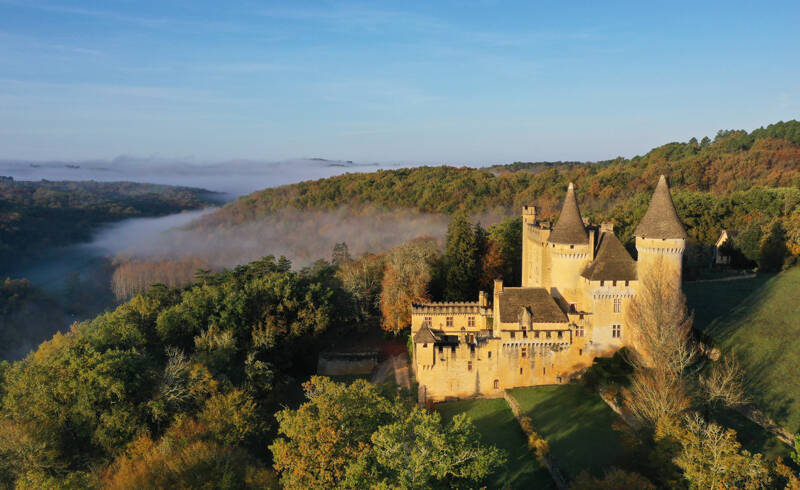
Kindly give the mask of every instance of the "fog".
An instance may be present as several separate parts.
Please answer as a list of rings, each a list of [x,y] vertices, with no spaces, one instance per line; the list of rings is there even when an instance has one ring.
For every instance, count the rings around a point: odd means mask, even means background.
[[[16,160],[0,160],[0,175],[11,176],[18,180],[70,180],[123,181],[142,182],[203,188],[227,194],[231,198],[266,188],[299,182],[304,180],[324,178],[348,172],[369,172],[384,168],[398,168],[418,165],[414,163],[356,163],[349,161],[319,159],[315,158],[278,161],[235,160],[212,163],[195,162],[191,159],[173,160],[157,158],[137,158],[121,156],[110,160],[37,162]]]

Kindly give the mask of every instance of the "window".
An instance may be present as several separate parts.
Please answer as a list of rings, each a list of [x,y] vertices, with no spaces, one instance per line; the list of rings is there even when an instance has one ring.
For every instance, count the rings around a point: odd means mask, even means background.
[[[522,358],[526,358],[527,356],[527,351],[526,347],[522,347],[521,350],[521,356]]]
[[[551,333],[552,332],[548,331],[546,333],[546,338],[549,339],[551,338]]]
[[[557,333],[557,337],[560,339],[564,338],[563,337],[563,333],[562,331],[558,331]]]
[[[626,280],[625,282],[625,286],[628,287],[629,285],[629,281]]]
[[[453,327],[453,317],[446,317],[446,326],[449,327]]]
[[[521,376],[523,373],[523,368],[520,368],[519,373]]]
[[[613,306],[615,314],[616,313],[620,313],[621,311],[621,299],[619,298],[615,298],[613,302]]]
[[[454,345],[452,346],[451,347],[451,351],[454,355],[456,352],[456,346]]]
[[[510,338],[513,339],[515,338],[515,333],[516,332],[512,331],[510,333]]]
[[[579,356],[582,356],[583,352],[583,350],[581,349],[579,349]]]
[[[543,375],[547,374],[546,373],[546,368],[543,368]]]
[[[613,281],[612,284],[613,287],[616,287],[617,285],[617,281]]]
[[[439,353],[443,353],[443,346],[440,345],[438,351],[439,349]]]
[[[522,333],[523,337],[523,338],[527,338],[527,331],[525,330],[524,329]]]
[[[584,326],[582,325],[577,325],[576,328],[575,333],[576,337],[584,337]]]
[[[620,338],[621,336],[621,325],[615,324],[613,325],[612,326],[612,337],[615,338]]]
[[[492,357],[492,351],[488,351],[488,358],[491,359]]]
[[[423,343],[423,348],[427,348],[427,343]]]
[[[424,318],[424,322],[431,323],[432,321],[432,317],[428,316],[425,316]]]
[[[471,327],[475,327],[475,317],[470,316],[469,318],[468,316],[468,326]]]
[[[537,338],[538,340],[540,332],[538,331],[534,331],[534,338]]]
[[[602,287],[604,286],[604,282],[602,279],[600,282],[600,286]]]
[[[472,361],[468,361],[468,371],[472,371],[473,364]]]
[[[499,389],[499,380],[495,379],[493,384],[494,388],[495,389]]]

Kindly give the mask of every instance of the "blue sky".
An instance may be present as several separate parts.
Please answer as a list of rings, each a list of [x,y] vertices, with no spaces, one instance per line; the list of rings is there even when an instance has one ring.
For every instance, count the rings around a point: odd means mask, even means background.
[[[299,157],[321,157],[361,161],[483,164],[519,160],[598,159],[639,154],[661,143],[714,134],[718,128],[751,128],[800,116],[800,2],[771,3],[703,2],[461,2],[269,2],[0,0],[0,158],[49,159],[111,158],[126,155],[217,161],[238,158],[275,160]]]

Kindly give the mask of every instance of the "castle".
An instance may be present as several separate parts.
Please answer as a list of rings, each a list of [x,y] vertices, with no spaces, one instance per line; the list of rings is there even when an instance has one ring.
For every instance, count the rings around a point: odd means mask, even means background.
[[[641,280],[651,273],[680,284],[686,232],[677,215],[664,175],[659,180],[646,213],[634,232],[638,260],[634,260],[616,236],[612,224],[591,225],[581,217],[573,185],[569,184],[559,219],[554,226],[538,219],[536,206],[523,206],[522,287],[505,287],[502,280],[495,280],[492,298],[485,292],[479,292],[478,302],[417,303],[412,305],[413,363],[422,403],[479,396],[500,396],[508,388],[566,382],[569,377],[592,364],[595,357],[611,355],[621,347],[632,344],[634,336],[625,320],[625,312]]]

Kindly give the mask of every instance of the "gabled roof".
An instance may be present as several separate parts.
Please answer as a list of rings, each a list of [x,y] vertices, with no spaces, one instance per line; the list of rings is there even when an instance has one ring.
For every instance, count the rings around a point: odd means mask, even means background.
[[[611,232],[605,232],[601,234],[597,255],[595,258],[580,275],[592,281],[608,280],[627,281],[632,281],[637,279],[637,265],[623,245],[615,235]]]
[[[424,323],[416,333],[414,336],[414,343],[435,343],[437,339],[429,327],[427,323]]]
[[[670,193],[665,176],[661,175],[645,215],[635,230],[634,235],[636,237],[661,239],[684,238],[688,237],[675,209]]]
[[[533,323],[568,323],[568,318],[545,288],[510,287],[504,289],[499,295],[499,309],[500,323],[517,323],[524,308],[529,308],[529,312],[533,314]]]
[[[588,237],[578,206],[574,191],[574,186],[570,182],[560,216],[552,232],[549,237],[548,241],[553,243],[568,244],[589,244]]]

